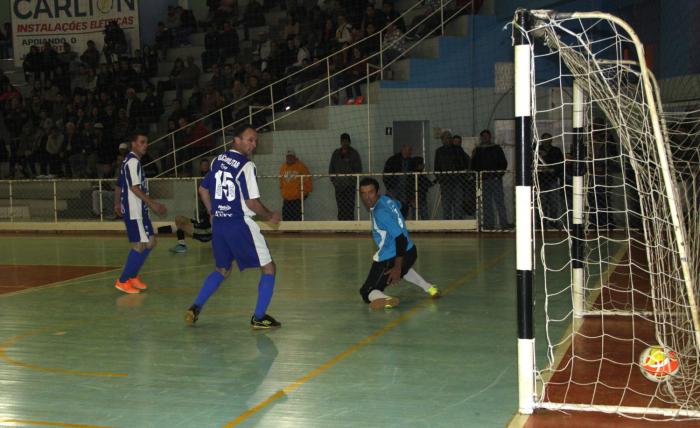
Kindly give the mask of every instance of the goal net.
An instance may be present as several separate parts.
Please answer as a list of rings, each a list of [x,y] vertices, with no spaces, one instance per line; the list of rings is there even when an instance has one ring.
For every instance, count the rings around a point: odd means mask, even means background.
[[[538,343],[533,386],[533,408],[604,411],[642,419],[700,418],[700,342],[698,308],[700,247],[698,205],[700,112],[687,109],[664,113],[656,80],[647,68],[643,48],[633,30],[621,19],[597,12],[560,14],[550,11],[518,11],[527,19],[514,21],[514,32],[528,44],[530,69],[532,164],[532,212],[535,282],[544,311],[535,314],[536,332],[547,338],[545,343]],[[677,372],[657,383],[643,376],[639,354],[649,346],[661,346],[676,354],[680,366]]]

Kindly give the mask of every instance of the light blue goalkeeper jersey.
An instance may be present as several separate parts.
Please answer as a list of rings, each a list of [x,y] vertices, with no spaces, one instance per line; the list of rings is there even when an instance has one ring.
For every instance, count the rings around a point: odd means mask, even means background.
[[[373,260],[379,262],[391,259],[396,256],[396,251],[395,238],[402,234],[406,237],[408,243],[406,249],[407,250],[411,249],[414,245],[409,236],[404,219],[400,211],[400,202],[393,199],[383,194],[371,210],[372,214],[372,236],[379,250],[373,255]]]

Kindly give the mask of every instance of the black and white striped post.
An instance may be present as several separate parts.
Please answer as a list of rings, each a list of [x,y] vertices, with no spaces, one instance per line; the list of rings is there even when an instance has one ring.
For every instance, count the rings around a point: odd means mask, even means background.
[[[532,208],[532,162],[533,158],[532,137],[532,93],[531,84],[532,48],[525,34],[529,29],[529,13],[522,9],[516,12],[516,19],[513,31],[514,53],[514,66],[516,177],[516,242],[518,351],[519,407],[519,412],[523,414],[532,414],[534,406],[535,384],[534,372],[535,366],[535,344],[533,326],[533,262],[532,245],[533,241]]]
[[[584,129],[584,94],[579,82],[575,81],[573,87],[573,128],[574,134],[573,149],[572,194],[573,198],[571,234],[572,270],[572,294],[574,317],[579,318],[583,317],[585,299],[583,290],[584,286],[584,217],[583,213],[584,193],[584,182],[586,151]]]

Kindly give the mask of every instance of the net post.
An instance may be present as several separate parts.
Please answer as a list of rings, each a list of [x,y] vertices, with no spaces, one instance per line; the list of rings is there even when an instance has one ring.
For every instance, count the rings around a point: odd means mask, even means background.
[[[573,167],[572,184],[573,206],[571,232],[572,270],[572,294],[574,314],[575,318],[581,318],[584,313],[584,251],[585,242],[584,237],[584,216],[583,212],[584,196],[584,183],[586,150],[584,138],[584,95],[583,90],[579,82],[575,81],[573,87],[573,132],[574,136],[573,147]]]
[[[533,242],[532,207],[532,135],[531,58],[532,48],[524,34],[529,30],[528,13],[521,9],[516,12],[513,33],[515,68],[514,74],[516,165],[516,273],[517,301],[518,345],[519,414],[532,414],[534,407],[535,383],[534,373],[535,367],[534,353],[535,349],[533,323],[533,293],[532,280],[533,261],[532,250]]]
[[[356,181],[356,221],[360,221],[360,201],[361,197],[360,192],[360,185],[359,187],[360,180],[360,175],[355,175]]]
[[[56,180],[53,180],[53,203],[54,219],[54,223],[58,223],[58,219],[57,198],[57,184]]]
[[[194,193],[195,199],[194,197],[195,214],[195,218],[197,222],[200,222],[199,203],[199,201],[197,179],[195,176],[193,179],[194,189]]]
[[[103,210],[103,190],[102,179],[98,179],[98,189],[99,203],[100,221],[102,222],[104,221]]]
[[[304,178],[307,176],[301,175],[299,176],[300,180],[300,187],[301,199],[300,203],[301,217],[301,221],[304,221]]]
[[[13,185],[12,181],[8,181],[9,190],[9,210],[10,222],[13,223],[14,221],[14,211],[13,190]]]
[[[419,220],[419,176],[417,172],[413,173],[414,177],[414,185],[415,205],[415,220]]]
[[[178,175],[178,167],[176,153],[175,134],[173,133],[172,132],[171,137],[172,148],[174,167],[175,176],[177,179]]]

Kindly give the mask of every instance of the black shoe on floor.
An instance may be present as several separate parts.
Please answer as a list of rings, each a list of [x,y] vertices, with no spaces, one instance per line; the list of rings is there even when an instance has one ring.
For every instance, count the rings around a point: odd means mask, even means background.
[[[198,319],[198,317],[202,309],[195,305],[193,305],[186,311],[185,316],[185,322],[189,325],[194,325]]]
[[[281,327],[281,323],[277,321],[271,316],[266,314],[263,318],[259,320],[253,315],[251,318],[251,327],[254,329],[266,329],[277,328]]]

